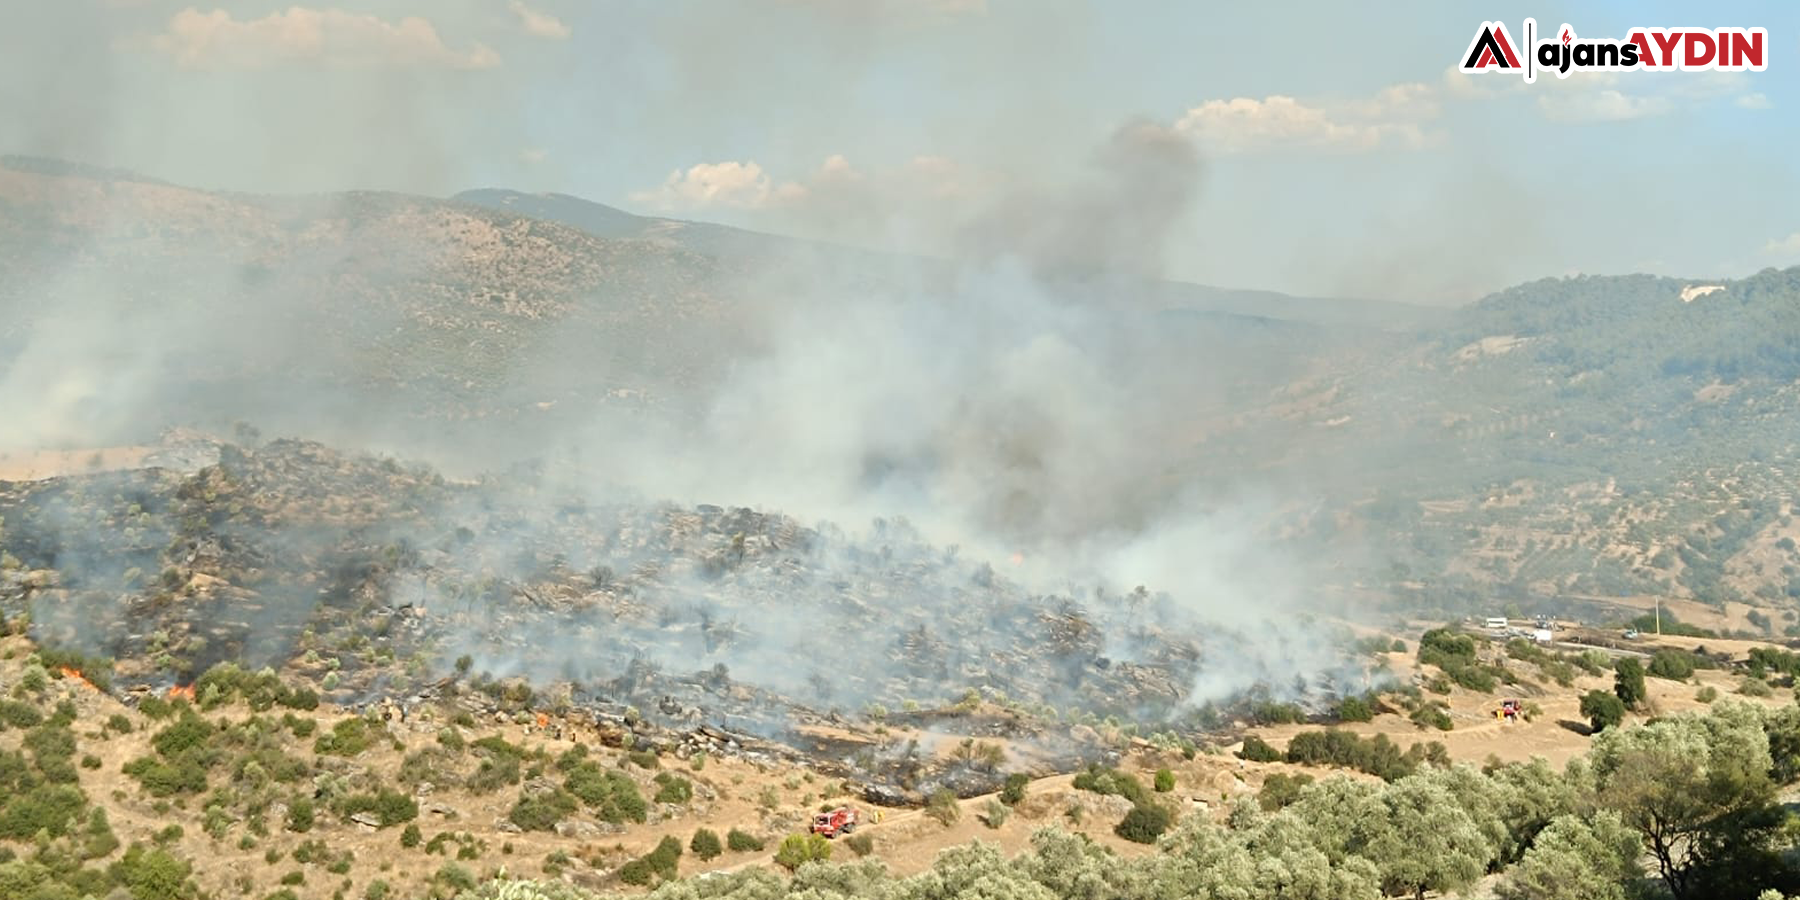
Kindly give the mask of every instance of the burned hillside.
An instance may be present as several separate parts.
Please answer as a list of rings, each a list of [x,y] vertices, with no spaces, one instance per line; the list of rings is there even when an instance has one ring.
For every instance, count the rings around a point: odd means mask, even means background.
[[[259,447],[219,446],[217,462],[187,474],[163,467],[0,484],[6,563],[0,594],[8,615],[29,611],[35,636],[48,645],[115,658],[119,684],[183,685],[222,660],[308,678],[341,703],[410,696],[451,673],[497,684],[506,680],[629,706],[669,723],[710,724],[763,735],[784,734],[798,709],[854,714],[943,704],[973,692],[1033,711],[1154,722],[1169,718],[1186,699],[1225,638],[1184,617],[1172,598],[1145,590],[1036,594],[955,548],[932,546],[904,522],[876,520],[861,534],[751,509],[577,500],[544,487],[527,470],[466,483],[387,459],[341,455],[315,443],[282,440]]]

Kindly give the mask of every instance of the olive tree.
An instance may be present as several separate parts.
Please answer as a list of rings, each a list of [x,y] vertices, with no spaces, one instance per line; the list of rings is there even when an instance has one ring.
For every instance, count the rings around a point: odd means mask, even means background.
[[[1560,816],[1576,812],[1580,804],[1577,778],[1566,777],[1552,768],[1543,757],[1535,757],[1529,762],[1499,766],[1489,776],[1497,788],[1497,814],[1506,826],[1507,837],[1498,858],[1503,866],[1518,861],[1543,829]]]
[[[1760,711],[1741,702],[1716,706],[1710,715],[1676,715],[1630,729],[1608,729],[1597,738],[1590,755],[1598,803],[1617,812],[1625,824],[1637,831],[1656,862],[1658,874],[1675,898],[1716,895],[1708,883],[1748,876],[1755,868],[1768,864],[1771,843],[1780,821],[1770,770],[1772,763]]]
[[[1644,665],[1635,657],[1621,657],[1615,663],[1615,693],[1628,709],[1636,709],[1647,697]]]
[[[1591,817],[1563,816],[1548,824],[1496,889],[1501,900],[1627,900],[1626,885],[1638,877],[1637,860],[1643,849],[1641,835],[1624,823],[1616,812],[1608,810]]]
[[[1358,825],[1360,853],[1376,865],[1384,891],[1391,894],[1410,893],[1421,900],[1427,891],[1444,892],[1461,889],[1483,876],[1495,852],[1487,835],[1445,786],[1428,779],[1410,776],[1388,787],[1382,794],[1382,815]]]

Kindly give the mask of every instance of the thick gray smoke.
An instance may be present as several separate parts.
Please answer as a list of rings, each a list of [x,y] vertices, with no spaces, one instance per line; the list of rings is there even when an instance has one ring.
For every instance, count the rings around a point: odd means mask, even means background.
[[[1022,259],[1035,274],[1050,279],[1131,276],[1153,278],[1162,276],[1169,242],[1178,224],[1192,213],[1199,194],[1202,173],[1198,151],[1184,134],[1146,120],[1127,123],[1100,147],[1074,184],[1017,191],[975,218],[965,230],[964,254],[982,261]]]
[[[1284,376],[1289,364],[1208,338],[1189,343],[1182,328],[1141,310],[1134,278],[1156,274],[1173,227],[1198,201],[1201,160],[1180,134],[1135,121],[1112,134],[1070,185],[1024,192],[969,215],[967,254],[946,277],[922,270],[859,292],[821,274],[784,293],[743,335],[744,351],[688,420],[648,425],[611,418],[581,436],[580,462],[564,468],[570,489],[600,473],[648,494],[692,503],[722,500],[850,525],[900,515],[938,544],[953,544],[1031,589],[1086,598],[1095,586],[1118,598],[1139,584],[1167,592],[1181,625],[1231,630],[1230,655],[1210,660],[1194,699],[1215,699],[1263,682],[1287,688],[1295,676],[1332,670],[1341,662],[1340,648],[1308,619],[1313,613],[1338,612],[1315,586],[1326,573],[1281,544],[1277,535],[1308,484],[1220,482],[1192,468],[1204,455],[1204,418],[1238,383]],[[793,654],[771,647],[766,659],[746,654],[732,666],[780,681]],[[677,669],[692,655],[677,651],[658,661]]]
[[[1145,296],[1181,223],[1202,210],[1202,160],[1179,132],[1133,120],[1075,159],[1064,177],[1010,188],[998,201],[954,212],[956,258],[929,261],[769,242],[710,252],[679,240],[609,241],[566,227],[413,196],[348,194],[306,199],[210,194],[49,163],[14,160],[0,170],[6,252],[22,274],[0,289],[11,314],[0,328],[0,450],[81,449],[147,442],[168,425],[228,431],[233,423],[426,461],[462,476],[528,463],[533,477],[494,483],[504,517],[472,498],[408,511],[367,534],[339,508],[303,529],[281,520],[192,522],[193,511],[158,510],[158,536],[179,535],[158,572],[100,571],[68,579],[90,593],[180,589],[211,553],[333,567],[332,601],[491,614],[570,574],[666,565],[670,545],[559,528],[567,504],[712,503],[781,512],[838,537],[795,559],[820,584],[857,583],[899,608],[1002,595],[1018,607],[988,623],[996,641],[1028,641],[1026,603],[1075,604],[1103,629],[1102,659],[1136,661],[1156,628],[1219,636],[1188,695],[1196,702],[1337,667],[1336,640],[1308,616],[1333,611],[1315,588],[1321,572],[1277,540],[1316,485],[1256,477],[1239,447],[1215,447],[1236,402],[1294,376],[1298,364],[1207,320],[1167,314]],[[513,645],[449,638],[494,671],[599,678],[638,655],[674,672],[710,659],[753,681],[795,693],[811,675],[789,663],[819,633],[841,633],[869,658],[888,653],[902,636],[822,593],[816,606],[734,613],[753,624],[726,641],[703,639],[732,579],[644,577],[644,590],[681,608],[598,657],[581,629],[642,627],[628,612],[532,624],[533,659]],[[296,645],[252,633],[312,628],[309,583],[257,586],[262,611],[225,639],[272,663]],[[70,535],[116,523],[59,504],[33,562],[84,567],[108,545]],[[904,595],[906,572],[932,567],[930,604]],[[866,523],[899,518],[919,529],[903,543]],[[876,686],[839,685],[836,703],[887,697]],[[464,541],[445,537],[465,521],[490,523]],[[968,590],[996,571],[1005,586],[991,595]],[[585,589],[631,606],[591,575]],[[356,542],[396,550],[367,557],[345,547]],[[87,615],[46,617],[79,633]],[[968,676],[950,667],[938,676],[947,690]]]

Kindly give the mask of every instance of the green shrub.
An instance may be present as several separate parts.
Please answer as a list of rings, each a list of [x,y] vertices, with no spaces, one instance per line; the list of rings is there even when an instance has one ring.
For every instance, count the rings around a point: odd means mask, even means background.
[[[1417,659],[1422,664],[1433,665],[1446,669],[1474,664],[1476,654],[1476,642],[1472,636],[1447,628],[1435,628],[1424,633],[1420,639]]]
[[[340,799],[336,805],[337,812],[345,818],[364,813],[373,814],[379,821],[379,827],[387,827],[411,821],[418,816],[418,804],[410,797],[390,789],[383,789],[374,795],[365,793],[348,795]]]
[[[660,786],[653,798],[654,802],[678,804],[687,803],[692,799],[693,791],[691,782],[684,778],[666,773],[656,775],[655,781]]]
[[[1274,762],[1284,759],[1282,751],[1278,750],[1256,735],[1247,735],[1243,742],[1243,747],[1235,754],[1245,760],[1260,762]]]
[[[628,760],[639,767],[646,769],[656,769],[660,767],[660,760],[655,752],[647,750],[641,751],[632,751],[626,754]]]
[[[285,707],[299,711],[311,711],[317,709],[319,702],[319,696],[313,689],[305,687],[291,690],[284,688],[276,693],[276,702]]]
[[[400,840],[402,847],[409,849],[418,847],[422,840],[422,833],[416,823],[409,823],[403,831]]]
[[[314,839],[301,842],[292,852],[291,856],[295,861],[304,865],[309,864],[322,860],[329,851],[329,847],[321,840]]]
[[[342,719],[334,725],[331,732],[319,736],[314,743],[314,752],[323,755],[333,755],[345,757],[354,757],[372,745],[372,738],[368,724],[361,718]]]
[[[460,732],[452,727],[444,727],[439,730],[436,740],[440,745],[449,750],[460,753],[466,746],[465,741]]]
[[[127,890],[133,900],[185,900],[197,894],[188,880],[191,870],[189,864],[161,849],[147,849],[135,843],[109,871],[113,881]]]
[[[775,856],[775,862],[792,872],[808,862],[829,861],[832,849],[831,842],[822,836],[815,834],[796,834],[784,838]]]
[[[1337,716],[1340,721],[1347,722],[1370,722],[1374,716],[1374,711],[1368,702],[1359,697],[1345,697],[1339,703],[1337,709]]]
[[[621,771],[603,769],[591,760],[574,765],[565,777],[564,788],[595,811],[599,818],[610,823],[641,822],[646,821],[648,809],[635,783]],[[659,788],[659,794],[667,788]]]
[[[672,880],[677,877],[679,859],[683,851],[680,841],[674,837],[665,835],[657,845],[644,859],[659,876],[666,880]]]
[[[1258,801],[1264,810],[1272,812],[1286,807],[1298,799],[1301,789],[1314,781],[1313,776],[1306,774],[1289,775],[1284,773],[1271,773],[1264,781],[1258,793]]]
[[[42,724],[44,717],[35,705],[18,700],[0,699],[0,732],[8,728],[32,728]]]
[[[1680,622],[1672,611],[1665,608],[1659,612],[1645,613],[1630,620],[1630,626],[1643,633],[1657,632],[1664,635],[1700,638],[1717,638],[1718,634],[1711,630]]]
[[[1597,732],[1617,726],[1622,722],[1626,709],[1624,702],[1614,694],[1593,689],[1582,696],[1580,703],[1580,713],[1589,718],[1592,731]]]
[[[119,846],[119,841],[110,827],[104,807],[94,806],[83,833],[82,854],[83,859],[94,859],[108,855]]]
[[[152,745],[159,754],[165,757],[172,757],[192,748],[203,748],[215,735],[218,729],[187,707],[175,722],[158,732],[152,739]]]
[[[556,824],[571,815],[578,808],[578,799],[573,795],[561,789],[530,796],[522,796],[510,811],[509,818],[518,827],[527,831],[553,831]]]
[[[1716,688],[1710,685],[1705,685],[1698,689],[1695,696],[1696,700],[1701,703],[1708,704],[1714,703],[1718,697],[1718,692]]]
[[[1007,776],[999,796],[1000,801],[1008,805],[1015,805],[1026,797],[1026,789],[1030,781],[1030,777],[1022,773],[1014,773]]]
[[[1416,726],[1434,729],[1445,731],[1454,729],[1454,723],[1445,704],[1437,701],[1433,701],[1420,704],[1410,715],[1409,718]]]
[[[1621,657],[1614,662],[1615,678],[1615,694],[1624,704],[1627,709],[1635,709],[1647,698],[1647,691],[1643,664],[1638,659],[1630,657]]]
[[[131,721],[126,715],[115,713],[107,717],[105,728],[110,731],[122,734],[129,734],[134,730]]]
[[[925,813],[946,827],[953,825],[960,819],[961,812],[957,797],[953,792],[947,789],[939,789],[931,795],[928,801]]]
[[[1074,777],[1072,784],[1076,789],[1090,791],[1104,795],[1120,795],[1136,804],[1147,800],[1147,793],[1141,783],[1131,774],[1109,767],[1094,764]]]
[[[689,843],[689,850],[703,861],[713,859],[721,855],[724,851],[723,845],[718,835],[714,832],[704,827],[696,830]]]
[[[1648,675],[1669,680],[1684,681],[1693,676],[1696,667],[1694,655],[1680,649],[1665,648],[1655,651],[1647,669]]]
[[[1271,701],[1266,699],[1251,703],[1245,710],[1244,716],[1255,725],[1274,725],[1300,723],[1307,720],[1306,711],[1298,705],[1293,703]]]
[[[618,874],[622,882],[629,885],[639,886],[648,885],[655,877],[654,869],[645,859],[639,858],[625,863],[620,869]]]
[[[757,852],[763,850],[765,845],[760,838],[736,828],[731,828],[726,835],[726,844],[729,850],[736,852]]]
[[[145,790],[155,797],[165,797],[183,794],[195,794],[204,792],[207,787],[207,772],[198,755],[190,751],[171,763],[151,756],[140,757],[125,764],[122,768],[123,773],[136,779]]]
[[[1159,805],[1146,803],[1134,806],[1115,828],[1115,833],[1122,838],[1138,843],[1151,844],[1169,828],[1171,816],[1168,810]]]
[[[1154,790],[1159,793],[1166,793],[1172,791],[1177,783],[1174,773],[1169,768],[1160,768],[1155,772],[1153,786]]]
[[[1403,752],[1385,735],[1362,738],[1353,733],[1336,729],[1297,733],[1290,741],[1285,758],[1288,763],[1307,765],[1330,765],[1350,768],[1380,777],[1387,781],[1394,781],[1413,773],[1424,758],[1426,748],[1415,746],[1412,751]]]
[[[475,876],[466,868],[454,863],[445,863],[434,875],[432,881],[434,885],[440,885],[453,891],[473,891],[476,886]]]
[[[286,829],[298,833],[308,833],[315,823],[316,813],[313,801],[309,798],[303,797],[294,797],[289,805],[286,820]]]
[[[77,787],[67,784],[37,783],[25,789],[13,791],[0,802],[0,839],[29,840],[41,831],[54,838],[67,834],[71,824],[86,805],[86,798]],[[17,754],[11,754],[11,761],[0,761],[7,768],[23,768],[23,762]]]

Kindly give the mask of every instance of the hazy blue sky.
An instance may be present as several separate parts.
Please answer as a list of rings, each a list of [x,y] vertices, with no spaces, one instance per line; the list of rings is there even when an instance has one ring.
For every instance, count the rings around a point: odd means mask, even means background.
[[[1112,132],[1141,119],[1195,142],[1204,164],[1199,190],[1161,248],[1169,276],[1222,285],[1453,302],[1535,276],[1650,271],[1703,279],[1800,262],[1800,187],[1796,159],[1800,9],[1787,4],[1234,4],[961,0],[656,0],[582,3],[571,0],[349,0],[318,6],[237,0],[199,6],[155,0],[8,2],[0,12],[0,149],[117,165],[189,185],[267,193],[372,188],[443,194],[478,185],[561,191],[648,212],[943,253],[970,219],[1008,196],[1077,186]],[[1630,26],[1766,26],[1772,59],[1767,72],[1578,74],[1565,82],[1457,75],[1452,68],[1483,18],[1529,16],[1591,36],[1622,36]]]

